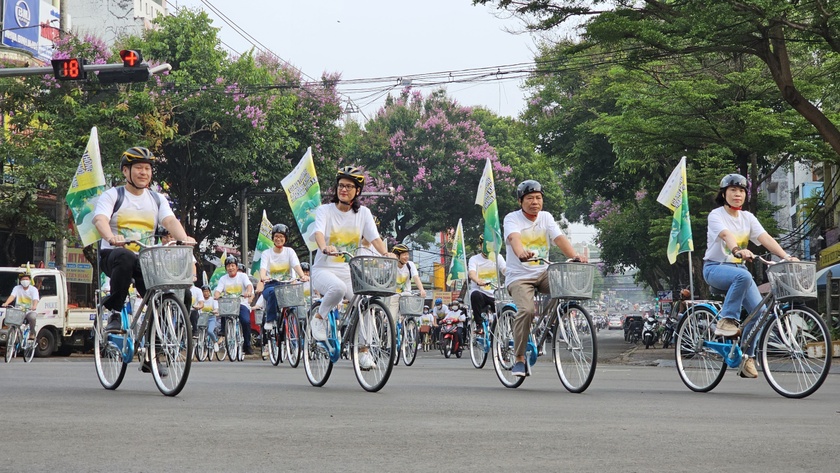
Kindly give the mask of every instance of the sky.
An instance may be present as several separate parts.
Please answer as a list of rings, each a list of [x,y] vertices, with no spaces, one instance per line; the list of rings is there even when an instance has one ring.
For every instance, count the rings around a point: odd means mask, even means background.
[[[271,51],[303,72],[305,78],[318,79],[323,72],[339,72],[344,80],[387,78],[392,80],[338,87],[351,98],[367,117],[374,115],[384,102],[384,91],[390,88],[395,95],[402,88],[398,79],[420,74],[441,73],[424,79],[414,77],[413,84],[443,82],[448,94],[464,106],[482,105],[500,115],[514,117],[523,109],[525,102],[520,88],[523,74],[502,74],[503,80],[495,80],[499,71],[523,70],[532,64],[536,49],[534,38],[527,34],[514,34],[505,30],[522,31],[522,24],[517,20],[503,17],[489,6],[472,6],[470,0],[225,0],[168,0],[173,6],[203,9],[220,29],[220,38],[232,51],[242,53],[254,46],[237,31],[237,26],[249,34],[260,47]],[[454,71],[453,77],[472,77],[489,74],[483,83],[448,83],[449,73]],[[435,87],[421,87],[425,95]]]
[[[387,93],[398,94],[402,88],[399,78],[411,78],[413,86],[428,94],[441,85],[424,87],[420,84],[442,82],[447,94],[464,106],[482,106],[502,116],[516,117],[524,108],[523,75],[514,71],[524,71],[533,63],[538,39],[524,33],[520,22],[487,6],[473,6],[470,0],[168,0],[172,6],[204,9],[220,30],[219,35],[225,47],[238,54],[255,47],[269,50],[301,71],[305,80],[317,80],[323,72],[340,73],[343,80],[355,82],[338,89],[361,110],[362,115],[354,118],[362,122],[374,115],[383,104]],[[575,224],[569,227],[569,236],[574,243],[589,241],[595,232],[591,227]],[[472,79],[472,82],[447,82],[450,71],[455,78]],[[476,82],[476,77],[487,75],[483,80]],[[360,79],[371,80],[363,83],[354,83]]]

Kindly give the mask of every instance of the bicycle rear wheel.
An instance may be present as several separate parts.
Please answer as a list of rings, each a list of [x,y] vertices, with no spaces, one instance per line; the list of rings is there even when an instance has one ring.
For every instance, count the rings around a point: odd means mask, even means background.
[[[11,326],[8,331],[7,338],[5,358],[5,362],[8,363],[15,357],[18,349],[17,344],[19,338],[21,338],[17,333],[21,330],[16,326]]]
[[[557,327],[553,330],[554,340],[553,347],[555,367],[562,383],[567,390],[573,393],[582,393],[587,389],[593,380],[597,363],[597,345],[591,317],[585,309],[576,303],[571,303],[563,309],[564,305],[559,305],[557,309],[559,314]]]
[[[107,314],[101,314],[96,317],[94,324],[94,353],[95,369],[100,383],[105,389],[112,390],[116,389],[121,383],[125,375],[128,363],[124,363],[121,347],[119,347],[108,339],[108,335],[104,331],[105,320],[107,319]]]
[[[759,343],[760,351],[759,357],[761,368],[767,381],[776,392],[788,398],[804,398],[815,392],[824,382],[829,372],[832,355],[832,344],[827,325],[819,315],[811,309],[805,307],[786,310],[780,317],[771,318],[765,326]]]
[[[402,360],[406,366],[410,366],[415,362],[418,346],[418,329],[416,320],[412,317],[408,317],[403,325],[402,356]]]
[[[303,359],[304,363],[305,373],[309,382],[314,386],[319,387],[323,386],[329,378],[333,365],[330,359],[329,352],[324,342],[319,342],[315,340],[311,333],[311,324],[307,324],[307,328],[305,333]],[[310,310],[310,318],[317,312],[320,302],[313,304]]]
[[[714,329],[717,319],[716,315],[708,309],[701,307],[695,307],[685,312],[677,327],[677,331],[675,347],[675,355],[678,373],[686,386],[694,392],[708,392],[717,386],[721,381],[727,366],[722,356],[717,352],[708,348],[706,342],[714,340]]]
[[[31,362],[34,357],[36,345],[36,341],[34,339],[30,340],[26,337],[21,334],[21,343],[23,347],[23,359],[25,363]]]
[[[351,356],[355,373],[359,383],[367,392],[378,392],[387,382],[393,369],[394,359],[397,355],[395,348],[396,344],[394,322],[390,313],[383,303],[378,300],[369,300],[367,309],[362,312],[353,326],[350,338],[351,342]],[[365,352],[371,357],[372,367],[368,368],[364,366],[362,358]]]
[[[284,341],[286,354],[290,367],[295,368],[299,365],[302,353],[301,330],[296,313],[288,311],[286,318]]]
[[[153,316],[149,347],[153,378],[160,392],[167,396],[176,396],[184,387],[188,379],[192,360],[193,344],[192,331],[187,311],[180,299],[173,294],[163,294],[153,305]],[[162,371],[165,366],[167,373]]]
[[[493,361],[494,369],[499,379],[504,386],[510,388],[515,388],[519,386],[524,382],[524,378],[512,375],[511,371],[515,361],[514,347],[513,324],[516,314],[514,310],[506,307],[498,317],[495,324],[495,329],[492,336],[491,349],[493,356]]]
[[[470,352],[470,356],[473,366],[477,369],[482,369],[486,362],[488,356],[488,352],[486,348],[486,339],[489,335],[488,333],[478,334],[477,335],[476,330],[479,325],[473,320],[468,320],[468,327],[469,328],[468,335],[469,338],[468,343]]]

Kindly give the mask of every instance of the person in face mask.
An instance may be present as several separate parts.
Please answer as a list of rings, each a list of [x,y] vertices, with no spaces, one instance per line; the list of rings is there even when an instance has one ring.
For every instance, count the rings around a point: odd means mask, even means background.
[[[36,315],[35,310],[39,301],[39,294],[38,289],[31,285],[31,276],[27,273],[22,273],[19,277],[19,285],[14,287],[11,294],[2,306],[7,307],[14,301],[16,306],[26,311],[25,319],[30,327],[29,338],[33,340],[36,338]]]

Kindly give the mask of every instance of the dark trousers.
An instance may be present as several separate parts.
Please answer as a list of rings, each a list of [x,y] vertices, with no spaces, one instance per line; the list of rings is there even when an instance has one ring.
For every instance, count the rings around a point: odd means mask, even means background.
[[[483,320],[482,311],[488,306],[494,306],[494,298],[476,290],[470,295],[470,299],[474,320],[479,328]]]
[[[145,283],[143,279],[137,254],[124,248],[102,249],[100,256],[101,269],[110,279],[110,295],[104,300],[103,305],[107,310],[121,311],[127,298],[130,284],[134,280],[135,288],[140,297],[144,297],[146,290]]]

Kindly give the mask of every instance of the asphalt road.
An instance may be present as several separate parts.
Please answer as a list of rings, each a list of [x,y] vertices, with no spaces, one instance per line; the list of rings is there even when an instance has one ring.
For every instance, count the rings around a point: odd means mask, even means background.
[[[265,361],[195,363],[188,384],[179,396],[169,399],[158,392],[150,375],[139,373],[134,362],[118,391],[106,391],[98,384],[91,357],[77,356],[0,364],[0,397],[3,403],[0,471],[174,471],[181,472],[244,471],[613,471],[840,471],[837,448],[840,443],[840,377],[833,373],[819,391],[805,400],[790,400],[777,395],[762,378],[744,381],[730,372],[712,393],[700,394],[688,391],[667,361],[671,351],[628,349],[619,331],[599,333],[600,361],[593,384],[584,394],[571,394],[563,388],[550,362],[539,360],[532,376],[518,389],[505,389],[496,378],[491,361],[481,371],[473,368],[468,358],[446,360],[436,352],[421,353],[413,367],[397,366],[387,386],[378,393],[367,393],[358,385],[348,361],[339,362],[325,388],[309,386],[302,368],[274,367]]]

